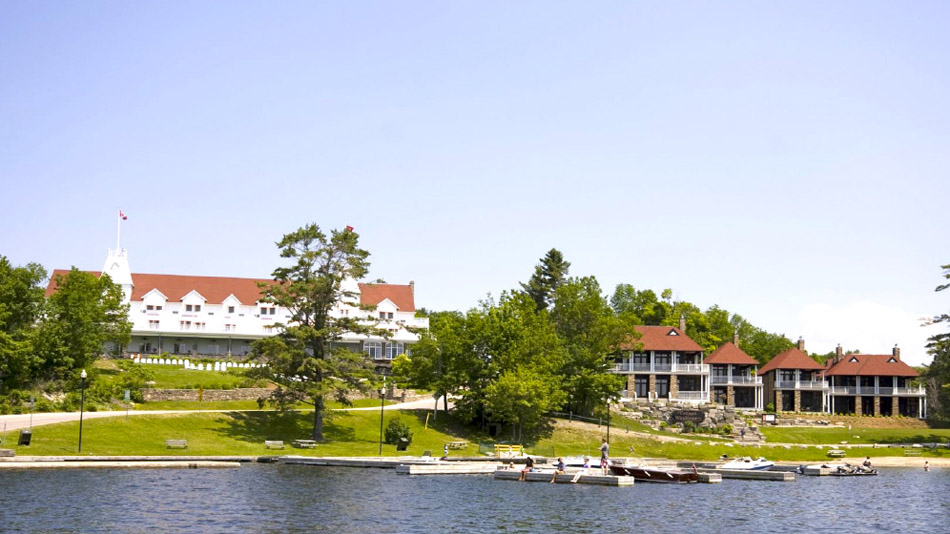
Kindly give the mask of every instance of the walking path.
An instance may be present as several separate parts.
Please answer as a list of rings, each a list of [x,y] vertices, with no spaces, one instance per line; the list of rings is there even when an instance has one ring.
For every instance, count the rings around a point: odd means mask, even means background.
[[[79,412],[32,413],[32,426],[39,426],[79,420]],[[16,414],[14,415],[0,415],[0,432],[30,428],[31,414]],[[430,399],[421,400],[385,406],[385,410],[408,410],[431,409],[435,402]],[[185,414],[198,413],[199,410],[132,410],[127,413],[131,416],[171,414]],[[83,420],[112,417],[126,416],[127,411],[98,411],[96,412],[84,412]],[[255,412],[262,410],[225,410],[200,410],[202,414],[212,412],[218,413],[242,411]],[[364,411],[379,410],[379,406],[375,407],[337,409],[341,411]],[[449,401],[450,409],[453,403]]]

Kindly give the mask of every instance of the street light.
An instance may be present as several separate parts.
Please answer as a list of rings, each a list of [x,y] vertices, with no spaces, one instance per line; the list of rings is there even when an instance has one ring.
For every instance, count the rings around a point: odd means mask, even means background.
[[[79,443],[78,452],[81,453],[82,445],[83,411],[84,413],[84,399],[85,381],[88,376],[84,368],[80,373],[81,383],[81,406],[80,415],[79,438]]]
[[[385,393],[386,395],[386,378],[384,374],[383,379],[383,385],[380,390],[381,400],[380,425],[379,442],[379,448],[378,455],[382,456],[383,425],[384,419]]]

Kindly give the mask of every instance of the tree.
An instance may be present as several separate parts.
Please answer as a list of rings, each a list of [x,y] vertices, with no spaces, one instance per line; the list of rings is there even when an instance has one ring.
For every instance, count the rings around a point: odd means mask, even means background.
[[[568,275],[570,263],[565,261],[561,252],[553,248],[541,259],[541,264],[536,265],[535,270],[528,282],[521,284],[522,289],[535,301],[537,310],[547,309],[553,299],[554,293]]]
[[[44,290],[41,284],[46,279],[46,272],[39,264],[31,263],[24,267],[13,267],[6,257],[0,256],[0,393],[4,392],[5,388],[17,387],[25,384],[31,379],[31,370],[36,367],[36,360],[31,341],[32,332],[41,316],[44,303]]]
[[[403,380],[418,388],[431,390],[436,403],[435,418],[438,410],[437,400],[443,398],[447,408],[447,397],[451,394],[457,394],[466,384],[465,362],[470,356],[463,341],[465,337],[465,316],[457,312],[436,312],[429,315],[430,322],[428,330],[421,333],[420,339],[412,348],[411,356],[401,355],[393,361],[393,373],[398,380]]]
[[[337,343],[345,332],[360,334],[380,333],[376,329],[351,316],[335,317],[331,312],[339,301],[356,303],[359,294],[343,285],[346,279],[358,280],[368,273],[368,252],[358,247],[358,234],[350,230],[333,230],[328,237],[316,224],[309,224],[283,237],[277,244],[281,257],[293,261],[292,265],[273,270],[273,283],[261,284],[262,300],[288,309],[291,313],[289,324],[277,324],[278,334],[253,342],[253,356],[267,363],[266,372],[279,386],[273,397],[283,408],[296,399],[314,405],[313,440],[322,441],[327,398],[334,398],[346,404],[348,393],[354,390],[367,391],[373,384],[373,370],[362,354],[353,352]]]
[[[551,316],[557,333],[565,350],[564,366],[557,372],[564,380],[568,406],[572,412],[591,413],[597,407],[604,405],[608,399],[623,388],[623,377],[608,372],[612,360],[611,355],[619,353],[621,344],[635,339],[636,318],[631,314],[616,315],[603,295],[595,277],[570,278],[556,290]]]
[[[532,430],[539,425],[545,413],[556,408],[564,402],[565,394],[547,374],[534,369],[529,366],[523,366],[502,373],[486,390],[487,403],[494,418],[513,423],[513,439],[522,440],[525,426]]]
[[[950,420],[950,332],[941,332],[930,337],[927,344],[928,352],[933,359],[924,377],[928,390],[931,418],[946,421]],[[937,315],[927,324],[950,323],[950,312]],[[944,279],[950,280],[950,264],[941,266]],[[950,283],[945,283],[937,286],[934,291],[940,292],[950,287]]]
[[[79,270],[74,267],[65,276],[57,275],[52,282],[56,289],[46,301],[43,320],[34,333],[32,345],[39,359],[36,378],[52,380],[70,378],[76,370],[89,368],[108,344],[118,351],[131,339],[131,324],[128,318],[128,308],[121,286],[114,283],[108,275],[104,274],[99,277]]]

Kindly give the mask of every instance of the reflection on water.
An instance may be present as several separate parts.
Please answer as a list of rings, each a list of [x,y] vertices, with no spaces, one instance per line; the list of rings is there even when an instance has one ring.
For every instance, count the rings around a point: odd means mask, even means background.
[[[855,478],[801,477],[794,483],[739,481],[726,480],[720,485],[677,486],[641,484],[628,488],[495,481],[489,476],[401,476],[389,470],[250,464],[234,470],[73,470],[0,472],[0,532],[33,533],[193,533],[254,532],[281,534],[312,532],[365,533],[424,533],[500,531],[518,533],[566,531],[579,533],[680,532],[883,532],[950,533],[950,470],[881,469],[881,476]]]

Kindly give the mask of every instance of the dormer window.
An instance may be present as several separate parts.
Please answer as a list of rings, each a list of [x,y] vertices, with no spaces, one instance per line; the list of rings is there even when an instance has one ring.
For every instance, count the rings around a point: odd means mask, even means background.
[[[379,319],[384,320],[392,320],[394,316],[394,312],[379,312]]]
[[[678,336],[679,334],[673,329],[671,329],[668,333],[667,335],[670,336]]]
[[[849,363],[857,363],[860,361],[855,357],[851,357],[849,361]]]
[[[892,357],[887,360],[887,363],[897,363],[897,360],[893,357]]]
[[[233,314],[235,311],[235,306],[228,306],[228,312],[229,314]]]
[[[193,304],[186,304],[185,309],[186,312],[200,312],[201,310],[201,305],[199,304],[191,305]]]

